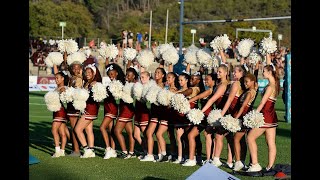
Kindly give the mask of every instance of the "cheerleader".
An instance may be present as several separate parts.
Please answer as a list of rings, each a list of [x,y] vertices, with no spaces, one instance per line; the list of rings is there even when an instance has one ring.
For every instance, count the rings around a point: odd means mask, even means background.
[[[159,120],[160,114],[162,114],[164,109],[163,106],[155,105],[153,102],[151,105],[151,112],[150,116],[151,118],[147,127],[146,133],[147,141],[147,146],[148,154],[140,161],[153,161],[154,159],[153,152],[154,142],[153,135],[158,124]],[[166,73],[164,69],[159,67],[155,70],[155,79],[156,83],[159,87],[163,89],[164,88],[164,84],[166,80]],[[158,143],[158,156],[160,160],[162,158],[161,153],[160,145]]]
[[[114,130],[115,135],[117,138],[122,151],[121,156],[121,157],[125,159],[137,157],[136,156],[134,152],[134,147],[135,141],[133,137],[133,129],[132,122],[134,114],[134,108],[133,103],[129,103],[131,104],[124,102],[121,98],[120,103],[120,111]],[[134,68],[128,68],[126,71],[126,83],[134,83],[138,81],[138,74]],[[122,132],[125,127],[125,129],[128,135],[129,141],[129,154],[126,147],[124,136],[122,134]],[[130,95],[131,97],[131,93],[130,91]]]
[[[222,109],[225,104],[227,97],[226,93],[228,88],[229,83],[228,76],[228,67],[224,64],[222,64],[218,67],[217,72],[218,83],[213,91],[213,95],[208,101],[202,109],[201,111],[205,113],[207,109],[209,109],[215,102],[215,107],[218,109]],[[222,165],[222,163],[220,161],[220,155],[219,153],[217,157],[217,148],[219,145],[220,149],[223,145],[220,144],[224,142],[219,141],[218,143],[216,140],[218,134],[218,136],[220,135],[221,137],[221,133],[218,131],[217,130],[215,137],[214,145],[215,145],[214,151],[214,155],[213,159],[212,164],[218,167]],[[221,149],[219,151],[221,154]]]
[[[70,121],[70,122],[72,129],[71,133],[72,137],[72,146],[73,150],[72,151],[68,156],[74,157],[78,157],[82,154],[80,154],[80,150],[79,143],[74,130],[76,124],[78,120],[80,115],[80,111],[75,109],[71,102],[68,102],[67,105],[67,116]],[[69,66],[70,70],[71,78],[70,77],[68,86],[70,87],[77,88],[81,88],[83,87],[83,83],[82,66],[80,62],[79,61],[75,61]]]
[[[142,155],[137,158],[142,159],[143,159],[147,152],[147,146],[146,141],[145,130],[148,124],[150,113],[148,108],[147,107],[146,102],[145,102],[141,99],[140,101],[138,100],[135,101],[135,105],[134,130],[134,137],[137,142],[142,146],[143,151],[144,151]],[[150,80],[150,73],[141,69],[140,78],[141,84],[143,85],[149,82]],[[142,133],[144,138],[141,138],[141,135]]]
[[[87,82],[84,85],[84,89],[88,90],[89,92],[89,96],[86,102],[86,106],[83,113],[77,123],[75,127],[75,132],[84,150],[84,154],[79,158],[86,158],[95,157],[94,146],[93,120],[97,119],[100,103],[95,101],[94,100],[92,96],[92,87],[98,82],[102,82],[102,79],[99,70],[93,65],[95,64],[90,64],[85,67],[85,73]],[[84,129],[86,132],[86,137],[83,131]]]
[[[268,85],[265,88],[262,93],[262,98],[255,112],[261,112],[263,114],[265,122],[263,126],[259,128],[255,128],[251,129],[247,136],[247,140],[252,162],[247,172],[257,172],[262,170],[262,168],[258,162],[258,151],[256,141],[261,135],[265,133],[266,141],[268,148],[268,164],[264,170],[266,172],[271,171],[275,161],[276,157],[276,145],[275,141],[276,135],[276,128],[278,125],[277,121],[278,121],[276,112],[275,111],[275,103],[279,94],[280,88],[280,83],[275,66],[273,64],[269,64],[264,67],[263,72],[263,77],[269,81]]]
[[[173,114],[172,108],[169,106],[164,106],[164,111],[162,111],[166,113],[160,113],[160,118],[159,116],[160,123],[158,129],[156,133],[157,140],[161,150],[161,157],[163,158],[156,160],[159,162],[165,162],[171,159],[167,153],[166,152],[166,142],[163,136],[163,135],[167,130],[170,141],[171,154],[171,158],[172,156],[175,152],[176,143],[174,133],[174,129],[171,122],[169,124],[169,119],[172,118]],[[177,74],[173,73],[174,72],[170,72],[167,74],[166,81],[166,85],[167,83],[166,89],[170,91],[171,92],[176,93],[178,89],[179,85],[178,78]]]
[[[204,112],[205,116],[205,119],[201,121],[202,122],[198,125],[194,126],[188,135],[189,145],[189,154],[190,160],[189,158],[188,164],[184,162],[184,166],[192,166],[196,165],[196,161],[191,158],[195,156],[196,142],[195,140],[197,136],[202,132],[200,131],[206,130],[204,131],[206,142],[206,154],[207,158],[206,159],[203,163],[204,164],[208,162],[212,162],[211,161],[210,155],[211,157],[212,137],[213,127],[208,125],[206,119],[208,115],[212,109],[212,107],[210,107]],[[204,107],[208,100],[212,95],[213,90],[215,87],[217,79],[217,74],[215,73],[211,73],[205,77],[205,84],[208,88],[207,90],[200,94],[190,99],[189,102],[195,102],[199,99],[203,108]]]
[[[118,106],[115,99],[112,94],[108,91],[109,96],[104,100],[104,118],[100,126],[100,130],[106,146],[104,159],[108,159],[112,157],[117,157],[117,154],[115,148],[115,144],[113,136],[113,119],[116,119],[118,115]],[[119,80],[123,85],[125,82],[125,76],[120,66],[114,63],[113,63],[106,65],[106,72],[111,81],[115,80]]]
[[[243,122],[243,116],[252,110],[254,100],[255,100],[258,87],[258,86],[256,82],[256,76],[250,73],[245,75],[244,79],[244,83],[246,90],[240,97],[239,103],[239,109],[235,115],[234,118],[238,119]],[[248,129],[242,127],[242,129],[234,134],[234,142],[235,162],[233,170],[235,171],[239,171],[243,168],[245,163],[244,162],[245,158],[241,157],[241,155],[245,157],[247,150],[246,142],[244,142],[245,147],[241,147],[241,141],[243,138]]]
[[[239,106],[239,97],[241,96],[245,89],[243,81],[244,78],[243,78],[247,71],[243,68],[243,66],[238,65],[234,67],[233,72],[234,81],[232,82],[231,86],[227,91],[227,100],[221,112],[221,116],[224,116],[225,114],[229,114],[233,117],[235,116],[236,112],[240,109]],[[229,150],[228,154],[227,163],[226,163],[229,168],[233,168],[233,164],[232,161],[234,153],[233,140],[233,134],[221,127],[218,128],[221,129],[220,133],[217,133],[216,138],[217,145],[216,148],[215,157],[220,157],[221,152],[223,147],[223,138],[225,137],[227,138],[228,146],[231,150],[231,154]],[[243,148],[246,148],[246,143],[244,137],[241,142]],[[216,165],[220,165],[219,161],[217,161]],[[243,160],[244,161],[245,159],[245,155]]]
[[[182,156],[184,154],[186,155],[189,149],[188,146],[188,135],[190,127],[192,124],[191,123],[187,118],[185,114],[179,113],[176,111],[175,125],[176,131],[176,137],[178,144],[178,159],[172,163],[183,163]],[[179,77],[179,83],[181,87],[181,89],[176,93],[180,93],[182,94],[187,98],[189,99],[194,97],[198,94],[203,92],[205,90],[202,78],[200,72],[196,72],[196,73],[191,76],[191,77],[187,74],[186,73],[182,73]],[[197,108],[197,104],[196,102],[192,102],[191,104],[190,102],[190,109]],[[199,143],[200,138],[197,140]],[[197,148],[199,148],[198,145]]]
[[[55,153],[51,156],[54,158],[62,156],[65,156],[65,148],[67,141],[66,131],[65,131],[67,128],[66,124],[67,120],[67,116],[65,107],[64,107],[62,102],[60,101],[61,106],[59,110],[55,112],[53,112],[52,133],[54,139],[55,149]],[[68,86],[68,81],[69,81],[67,73],[64,71],[55,73],[55,81],[58,87],[54,90],[56,91],[60,94],[61,92],[65,91],[67,84]],[[61,139],[61,148],[60,145],[60,137]]]

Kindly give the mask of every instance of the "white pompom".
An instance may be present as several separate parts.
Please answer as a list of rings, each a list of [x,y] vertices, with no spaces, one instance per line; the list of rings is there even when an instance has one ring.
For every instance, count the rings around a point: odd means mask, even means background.
[[[187,117],[190,121],[191,122],[196,125],[200,124],[204,117],[204,113],[199,109],[191,109],[186,116],[187,116]]]
[[[261,54],[256,53],[253,49],[253,52],[250,53],[249,58],[249,63],[254,64],[254,65],[258,63],[258,61],[261,61],[262,59],[260,55]]]
[[[44,99],[47,106],[47,109],[50,111],[56,112],[56,111],[60,110],[61,106],[60,100],[60,96],[58,92],[56,91],[50,91],[48,92],[44,95]]]
[[[224,129],[228,130],[229,131],[234,133],[242,129],[241,128],[240,120],[238,119],[233,118],[230,114],[229,114],[225,116],[221,118],[220,117],[220,122]]]
[[[243,117],[244,121],[243,120],[243,125],[248,127],[251,128],[258,128],[264,125],[264,118],[263,114],[259,112],[259,113],[254,110],[252,110]]]
[[[129,103],[133,103],[133,87],[135,83],[132,83],[126,82],[125,86],[124,84],[122,95],[121,98],[124,102]]]
[[[60,100],[65,103],[71,102],[73,101],[73,97],[74,89],[73,87],[67,87],[66,90],[61,93],[60,94]]]
[[[106,48],[105,47],[105,52],[106,58],[113,59],[115,59],[117,56],[119,52],[118,48],[113,44],[108,44]]]
[[[99,102],[100,102],[105,99],[108,95],[107,93],[106,86],[105,87],[102,83],[98,82],[96,83],[92,86],[92,90],[93,94],[92,96],[94,100],[94,101]]]
[[[81,111],[79,112],[84,112],[84,111],[86,107],[86,101],[78,100],[74,100],[73,103],[73,105],[75,109]]]
[[[124,57],[126,61],[128,60],[132,60],[136,57],[137,53],[137,51],[135,49],[131,48],[125,48],[124,51]]]
[[[86,102],[89,97],[89,93],[88,90],[87,90],[83,88],[75,88],[73,91],[73,96],[72,94],[74,101],[82,101]]]
[[[155,103],[156,102],[158,93],[161,89],[158,85],[152,85],[154,86],[150,87],[145,97],[146,100],[151,103]]]
[[[110,92],[115,99],[119,99],[121,98],[124,85],[118,80],[114,80],[112,81],[111,81],[108,87]]]
[[[220,122],[219,121],[222,116],[221,113],[221,109],[214,109],[212,110],[211,110],[207,118],[207,121],[209,125],[214,126],[219,126],[220,124]]]
[[[184,56],[184,62],[189,64],[192,65],[196,65],[198,62],[196,54],[197,50],[196,50],[190,49],[192,50],[187,50],[186,54]]]
[[[174,94],[174,93],[168,90],[164,89],[163,89],[159,91],[157,95],[157,102],[162,105],[164,106],[168,106],[170,103],[171,99]]]
[[[190,104],[187,98],[182,94],[176,94],[172,96],[171,101],[171,106],[180,113],[185,114],[187,114],[190,110]]]
[[[248,57],[251,52],[252,52],[254,44],[254,41],[250,39],[242,39],[239,43],[237,47],[239,54],[243,57]]]
[[[58,50],[61,52],[67,52],[67,54],[72,54],[78,51],[79,50],[78,45],[78,44],[75,40],[71,39],[67,40],[63,40],[59,41],[58,46]]]
[[[59,66],[63,61],[63,55],[59,52],[50,52],[46,58],[45,57],[45,62],[48,67],[53,67],[53,65],[55,65]]]
[[[75,61],[80,61],[78,62],[82,63],[87,59],[85,54],[83,53],[85,52],[79,51],[77,52],[76,52],[72,54],[67,57],[67,61],[68,65],[70,65]]]
[[[145,49],[146,50],[142,50],[138,55],[137,58],[136,58],[138,62],[142,67],[147,68],[154,62],[154,53],[153,55],[152,51]]]
[[[125,93],[123,90],[121,94],[121,99],[126,103],[130,103],[128,104],[133,103],[134,100],[133,99],[131,95],[132,94]]]
[[[104,46],[98,49],[99,54],[104,58],[102,59],[106,59],[107,55],[106,51],[106,47]]]
[[[205,65],[211,67],[212,61],[211,51],[210,50],[206,48],[207,49],[199,49],[196,53],[197,59],[199,64],[201,65]]]
[[[174,48],[168,48],[167,50],[163,52],[162,57],[163,60],[165,61],[166,65],[170,65],[170,64],[174,65],[178,62],[179,58],[179,56],[177,50]]]
[[[142,95],[141,93],[141,97],[144,101],[146,99],[146,95],[150,88],[153,86],[157,85],[155,81],[152,79],[151,79],[145,84],[143,84]]]
[[[132,91],[133,89],[133,94],[136,99],[140,101],[142,95],[143,87],[143,86],[140,82],[136,82],[133,86]]]
[[[261,54],[266,55],[268,53],[272,53],[276,51],[277,49],[277,42],[270,37],[266,38],[264,37],[262,41],[260,43],[260,48],[259,50]]]
[[[210,45],[213,49],[214,51],[218,52],[220,50],[224,50],[228,48],[230,46],[231,42],[229,39],[229,38],[225,33],[224,35],[218,36],[213,39],[210,43]]]

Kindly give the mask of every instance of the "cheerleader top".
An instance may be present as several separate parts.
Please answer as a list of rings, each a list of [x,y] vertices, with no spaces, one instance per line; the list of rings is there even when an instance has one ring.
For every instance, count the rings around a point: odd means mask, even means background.
[[[83,82],[82,75],[78,74],[80,75],[73,75],[70,79],[69,83],[69,87],[80,88],[84,87],[83,86]]]
[[[251,98],[248,103],[247,106],[252,106],[253,105],[252,102],[254,101],[257,91],[255,89],[251,89],[251,90],[246,91],[244,95],[240,98],[240,103],[242,104],[243,103],[245,99],[248,94],[251,94]]]
[[[273,101],[276,101],[277,99],[276,89],[274,85],[269,85],[269,84],[263,89],[262,93],[262,97],[263,97],[265,93],[268,86],[270,86],[272,88],[272,92],[269,98],[270,99]]]
[[[200,88],[198,87],[191,87],[192,89],[192,93],[188,96],[186,97],[189,99],[193,98],[193,97],[197,96],[200,91]]]
[[[227,89],[226,94],[229,95],[232,87],[232,85],[234,85],[238,86],[238,89],[236,93],[235,97],[240,97],[243,92],[243,90],[242,89],[239,81],[235,81],[231,83],[229,88]]]

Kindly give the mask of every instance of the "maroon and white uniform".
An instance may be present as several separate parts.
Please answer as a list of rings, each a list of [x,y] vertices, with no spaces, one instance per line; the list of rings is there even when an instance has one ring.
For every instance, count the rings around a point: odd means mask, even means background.
[[[135,111],[133,104],[134,103],[126,103],[122,100],[120,100],[120,113],[118,119],[118,121],[125,122],[131,122],[134,115],[134,111]]]
[[[233,84],[237,86],[238,86],[238,91],[237,91],[235,96],[230,105],[227,112],[229,114],[233,117],[236,115],[241,106],[240,105],[240,100],[239,102],[240,98],[238,98],[242,95],[243,91],[240,85],[240,82],[238,81],[233,82]],[[227,92],[228,96],[229,95],[231,88],[229,88]]]
[[[180,113],[178,111],[174,110],[175,114],[175,117],[173,123],[175,128],[191,126],[192,124],[188,118],[187,119],[186,114]],[[194,97],[200,92],[200,88],[198,87],[190,87],[193,89],[192,94],[191,94],[185,98],[189,99]],[[197,101],[195,101],[190,103],[190,109],[197,108]],[[182,91],[177,91],[180,92]]]
[[[91,83],[88,87],[89,95],[89,97],[86,102],[86,107],[84,111],[85,119],[86,120],[93,120],[97,119],[100,103],[95,101],[94,100],[92,96],[93,94],[92,90],[91,90],[92,88]]]
[[[256,97],[256,95],[257,91],[253,89],[252,89],[250,90],[249,90],[245,92],[244,93],[240,98],[239,103],[240,101],[240,106],[239,108],[241,108],[241,106],[242,106],[245,99],[247,95],[251,94],[251,98],[248,103],[245,107],[243,111],[238,119],[243,123],[243,116],[244,116],[253,109],[253,103]],[[247,127],[242,124],[241,127],[242,131],[244,129],[248,129]]]
[[[83,84],[82,75],[74,75],[70,78],[69,83],[69,87],[80,88],[82,88]],[[68,102],[70,103],[67,103],[67,116],[70,117],[79,117],[80,113],[80,111],[75,109],[72,102]]]
[[[146,126],[148,125],[148,121],[149,121],[150,114],[149,110],[146,105],[146,102],[142,101],[138,101],[138,99],[135,103],[135,113],[134,122],[135,120],[134,124],[137,126]]]
[[[60,100],[61,106],[61,107],[58,111],[54,112],[53,113],[53,121],[62,122],[67,122],[67,115],[66,110],[62,102]]]
[[[278,122],[277,115],[275,111],[275,103],[277,99],[276,100],[277,95],[276,94],[276,90],[274,86],[271,86],[272,90],[273,89],[271,94],[264,106],[261,110],[262,115],[263,113],[264,119],[264,125],[259,128],[271,128],[276,127],[278,126]],[[270,86],[269,84],[268,86],[266,86],[262,93],[262,97],[263,96],[267,87]]]
[[[118,115],[118,104],[117,106],[116,101],[115,99],[109,91],[108,92],[109,96],[108,97],[104,99],[104,115],[112,119],[115,119]]]

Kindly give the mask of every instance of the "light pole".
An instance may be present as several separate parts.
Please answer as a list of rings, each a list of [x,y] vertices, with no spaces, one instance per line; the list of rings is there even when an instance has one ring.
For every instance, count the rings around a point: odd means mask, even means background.
[[[196,32],[196,29],[191,29],[192,37],[192,44],[194,44],[194,36]]]
[[[62,40],[64,37],[64,27],[66,26],[66,22],[59,22],[59,26],[63,27],[62,28]]]
[[[282,39],[282,34],[278,34],[278,43],[279,43],[278,47],[280,50],[280,42]]]

